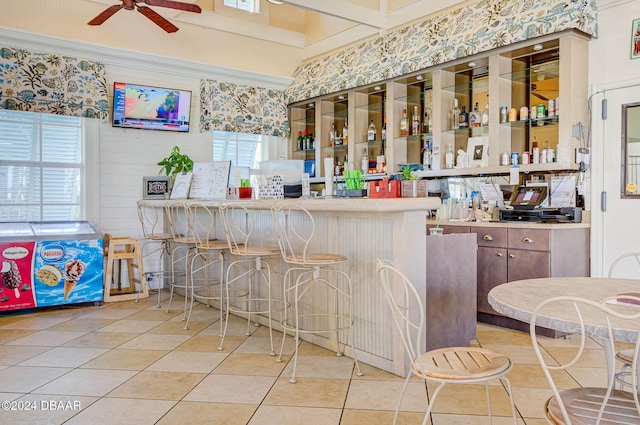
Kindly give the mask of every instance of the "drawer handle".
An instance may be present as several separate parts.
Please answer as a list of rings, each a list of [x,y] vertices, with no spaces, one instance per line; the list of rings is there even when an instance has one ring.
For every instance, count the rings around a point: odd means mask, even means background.
[[[532,238],[527,236],[528,237],[524,237],[522,240],[523,243],[533,243],[533,239]]]
[[[484,235],[482,239],[485,241],[493,241],[493,237],[491,235],[487,234],[485,235]]]
[[[509,254],[509,258],[515,258],[515,255],[513,254]]]
[[[497,255],[499,257],[503,256],[503,253],[499,252],[495,255]]]

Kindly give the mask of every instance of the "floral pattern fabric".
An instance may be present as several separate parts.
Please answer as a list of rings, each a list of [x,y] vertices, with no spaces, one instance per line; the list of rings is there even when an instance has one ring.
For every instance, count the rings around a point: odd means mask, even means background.
[[[103,119],[109,116],[109,103],[104,64],[48,53],[37,53],[27,50],[8,47],[0,47],[0,108],[16,110]]]
[[[302,65],[294,72],[294,83],[285,91],[286,100],[289,104],[344,90],[378,82],[447,62],[525,40],[570,29],[577,29],[589,35],[597,35],[597,16],[595,0],[480,0],[472,4],[464,6],[360,44]]]
[[[287,109],[283,91],[259,87],[249,86],[211,80],[201,80],[200,132],[205,132],[216,130],[244,133],[269,135],[287,137],[289,133],[289,129]]]

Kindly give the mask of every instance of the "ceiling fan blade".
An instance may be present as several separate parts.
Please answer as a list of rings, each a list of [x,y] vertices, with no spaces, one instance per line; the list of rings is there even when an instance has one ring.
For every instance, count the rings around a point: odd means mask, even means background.
[[[185,3],[169,0],[143,0],[144,3],[151,6],[156,6],[168,8],[190,12],[201,13],[201,8],[197,5]]]
[[[100,25],[117,12],[125,6],[123,5],[115,5],[108,8],[94,18],[90,21],[89,20],[88,25]]]
[[[153,10],[147,7],[143,6],[138,6],[137,10],[164,30],[169,33],[177,32],[180,29],[174,25],[163,17]]]

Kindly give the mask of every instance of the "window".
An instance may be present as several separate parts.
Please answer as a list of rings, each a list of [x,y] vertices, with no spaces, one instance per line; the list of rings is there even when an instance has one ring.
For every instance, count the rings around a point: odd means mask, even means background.
[[[269,150],[266,141],[267,137],[259,135],[221,131],[213,131],[213,161],[231,160],[232,167],[246,167],[254,169],[259,168],[259,162],[269,159]]]
[[[82,118],[8,110],[0,110],[0,221],[38,221],[79,220],[84,218],[84,214],[82,189],[84,172],[83,149],[83,123]]]
[[[230,7],[237,8],[237,9],[252,13],[259,13],[260,11],[259,7],[260,1],[258,0],[224,0],[224,5]]]

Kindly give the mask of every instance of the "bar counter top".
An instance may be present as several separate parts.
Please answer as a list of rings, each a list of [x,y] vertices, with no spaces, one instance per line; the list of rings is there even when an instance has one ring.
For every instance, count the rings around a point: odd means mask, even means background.
[[[252,199],[226,200],[225,202],[241,203],[250,209],[261,210],[268,210],[273,203],[293,203],[304,207],[310,211],[371,212],[396,212],[423,211],[439,208],[441,204],[440,197],[417,197],[414,198],[374,199],[370,198],[309,198],[305,199],[299,198],[269,199],[258,200]],[[210,206],[217,206],[222,200],[192,199],[185,200],[163,200],[151,201],[159,206],[163,206],[168,202],[199,204]]]

